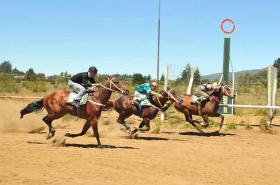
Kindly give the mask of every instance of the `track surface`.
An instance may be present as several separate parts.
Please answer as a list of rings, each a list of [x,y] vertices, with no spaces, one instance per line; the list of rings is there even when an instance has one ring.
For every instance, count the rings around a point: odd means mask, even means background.
[[[121,132],[118,126],[100,124],[101,142],[108,147],[101,149],[96,148],[96,140],[88,135],[78,138],[67,138],[64,145],[58,145],[46,140],[44,131],[33,134],[27,133],[27,126],[32,124],[34,128],[44,126],[40,120],[43,113],[30,115],[20,122],[12,104],[9,110],[13,110],[14,114],[4,114],[0,120],[0,184],[28,184],[36,185],[69,184],[131,184],[135,185],[146,184],[164,184],[169,185],[176,184],[180,185],[185,184],[221,184],[256,185],[271,184],[280,185],[280,127],[274,126],[274,134],[261,133],[258,128],[248,131],[241,129],[233,131],[223,131],[221,135],[202,136],[192,129],[163,129],[160,134],[139,133],[139,139],[129,139],[125,137],[125,133]],[[57,128],[57,143],[65,139],[61,136],[67,132],[78,132],[81,128],[82,122],[69,121],[70,126],[64,127],[62,121],[55,124]]]

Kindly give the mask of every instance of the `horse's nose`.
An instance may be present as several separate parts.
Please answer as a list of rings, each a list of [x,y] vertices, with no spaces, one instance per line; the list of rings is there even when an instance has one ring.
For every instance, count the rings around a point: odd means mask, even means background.
[[[129,90],[124,90],[124,93],[122,94],[127,95],[129,94]]]

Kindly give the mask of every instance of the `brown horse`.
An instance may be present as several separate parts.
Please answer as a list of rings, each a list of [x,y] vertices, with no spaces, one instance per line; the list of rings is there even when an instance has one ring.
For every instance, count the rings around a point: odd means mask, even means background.
[[[224,116],[218,113],[217,113],[219,106],[219,104],[223,96],[224,95],[229,97],[234,98],[234,95],[230,88],[226,85],[222,85],[209,97],[209,101],[201,105],[202,109],[201,112],[201,116],[203,119],[205,123],[205,127],[209,126],[208,120],[208,116],[211,117],[221,117],[221,121],[219,130],[217,131],[218,133],[221,129],[223,125],[224,120]],[[183,103],[181,104],[176,103],[174,106],[177,111],[182,112],[185,116],[186,121],[190,122],[196,129],[202,133],[204,132],[198,127],[197,127],[195,123],[200,123],[197,121],[192,119],[192,115],[199,115],[198,109],[198,105],[194,103],[191,102],[191,95],[185,95],[181,98],[183,99]]]
[[[148,106],[144,107],[143,106],[141,110],[138,110],[136,106],[132,104],[133,97],[131,96],[122,96],[117,99],[114,103],[114,108],[119,114],[119,118],[118,116],[117,122],[124,126],[127,130],[131,128],[130,127],[124,120],[134,114],[142,118],[143,119],[138,128],[136,128],[129,134],[131,135],[135,134],[138,130],[141,131],[149,131],[150,129],[150,120],[153,120],[156,116],[159,111],[163,112],[167,110],[172,103],[175,102],[179,105],[181,101],[181,99],[176,95],[175,91],[171,89],[171,90],[161,92],[160,95],[152,95],[152,99],[151,97],[150,100],[153,106]],[[142,127],[146,126],[146,128]]]
[[[118,92],[124,94],[128,94],[128,90],[124,89],[120,81],[115,77],[111,77],[109,76],[107,81],[106,81],[105,85],[101,85],[101,90],[92,94],[89,94],[89,100],[85,105],[81,105],[80,115],[79,116],[84,119],[87,120],[86,123],[91,126],[94,132],[95,136],[97,140],[98,147],[101,147],[98,130],[98,119],[100,116],[103,109],[108,102],[111,96],[112,92]],[[47,138],[48,139],[55,135],[55,130],[52,126],[52,121],[60,118],[67,114],[71,114],[72,115],[77,116],[77,109],[75,106],[67,104],[66,102],[70,92],[66,91],[56,91],[48,94],[42,99],[36,102],[31,103],[21,110],[21,118],[26,114],[45,108],[48,114],[42,120],[48,125],[49,131]]]

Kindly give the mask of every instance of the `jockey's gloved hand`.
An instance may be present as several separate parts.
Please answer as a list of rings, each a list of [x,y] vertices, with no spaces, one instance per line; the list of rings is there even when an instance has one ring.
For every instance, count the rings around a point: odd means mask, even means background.
[[[90,87],[86,89],[87,94],[88,93],[92,93],[95,92],[93,87]]]

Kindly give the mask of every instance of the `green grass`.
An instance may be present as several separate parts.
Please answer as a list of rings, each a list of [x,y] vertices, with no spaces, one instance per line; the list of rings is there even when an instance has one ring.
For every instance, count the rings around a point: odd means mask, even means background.
[[[252,130],[254,128],[249,124],[245,124],[245,130]]]
[[[237,127],[235,123],[233,122],[231,122],[227,124],[226,128],[229,130],[233,130],[237,129]]]

